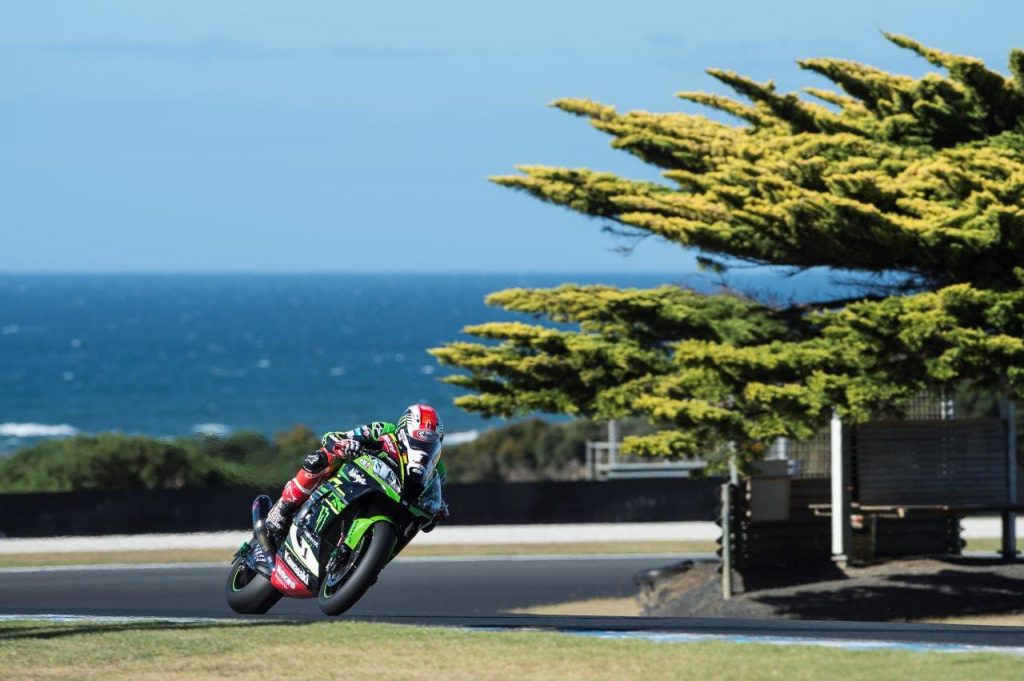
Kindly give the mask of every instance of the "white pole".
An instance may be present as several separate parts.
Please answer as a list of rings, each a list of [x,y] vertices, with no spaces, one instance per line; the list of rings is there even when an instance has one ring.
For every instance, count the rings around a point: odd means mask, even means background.
[[[843,430],[842,422],[835,412],[831,420],[830,442],[831,448],[830,466],[831,470],[831,540],[833,560],[844,562],[848,559],[850,513],[848,488],[850,483],[844,455]]]
[[[608,422],[608,442],[610,463],[613,464],[617,463],[617,447],[619,438],[617,421],[611,418]]]

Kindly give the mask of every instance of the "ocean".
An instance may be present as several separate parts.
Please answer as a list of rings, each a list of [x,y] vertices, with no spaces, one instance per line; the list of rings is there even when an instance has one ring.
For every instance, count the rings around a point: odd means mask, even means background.
[[[467,324],[518,317],[484,305],[485,294],[512,286],[554,286],[566,281],[647,287],[669,282],[711,288],[700,275],[499,274],[0,274],[0,452],[9,452],[38,438],[114,430],[160,436],[256,430],[268,434],[303,423],[318,431],[348,427],[371,420],[396,419],[411,402],[427,402],[439,408],[449,432],[466,439],[491,422],[453,407],[452,400],[460,391],[437,380],[448,370],[437,365],[425,349],[465,337],[459,331]],[[748,279],[789,297],[807,297],[833,288],[821,274],[809,279]]]

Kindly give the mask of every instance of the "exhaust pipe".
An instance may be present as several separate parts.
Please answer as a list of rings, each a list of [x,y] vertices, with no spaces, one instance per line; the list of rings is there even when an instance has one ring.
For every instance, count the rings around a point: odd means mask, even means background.
[[[259,495],[254,501],[252,505],[252,519],[254,536],[260,545],[266,557],[272,565],[275,561],[276,547],[271,539],[265,522],[273,503],[269,496],[265,495]]]

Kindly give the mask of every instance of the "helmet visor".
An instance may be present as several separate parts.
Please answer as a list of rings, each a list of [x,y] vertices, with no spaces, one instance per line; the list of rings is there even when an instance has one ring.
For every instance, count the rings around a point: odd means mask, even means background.
[[[432,430],[413,430],[403,433],[403,439],[406,446],[410,471],[426,478],[435,468],[441,452],[441,442],[438,433]]]

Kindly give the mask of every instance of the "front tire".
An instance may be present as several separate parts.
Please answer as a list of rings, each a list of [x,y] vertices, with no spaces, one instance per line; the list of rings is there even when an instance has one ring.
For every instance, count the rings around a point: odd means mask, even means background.
[[[336,616],[346,611],[356,603],[375,582],[379,573],[387,563],[395,546],[396,536],[394,527],[387,521],[379,521],[369,528],[350,558],[339,572],[343,574],[332,573],[324,576],[318,595],[319,606],[324,613],[331,616]],[[345,572],[349,573],[347,579],[343,576]]]
[[[243,558],[238,556],[233,563],[225,587],[227,602],[233,611],[240,614],[265,614],[282,596],[264,575],[248,567]]]

